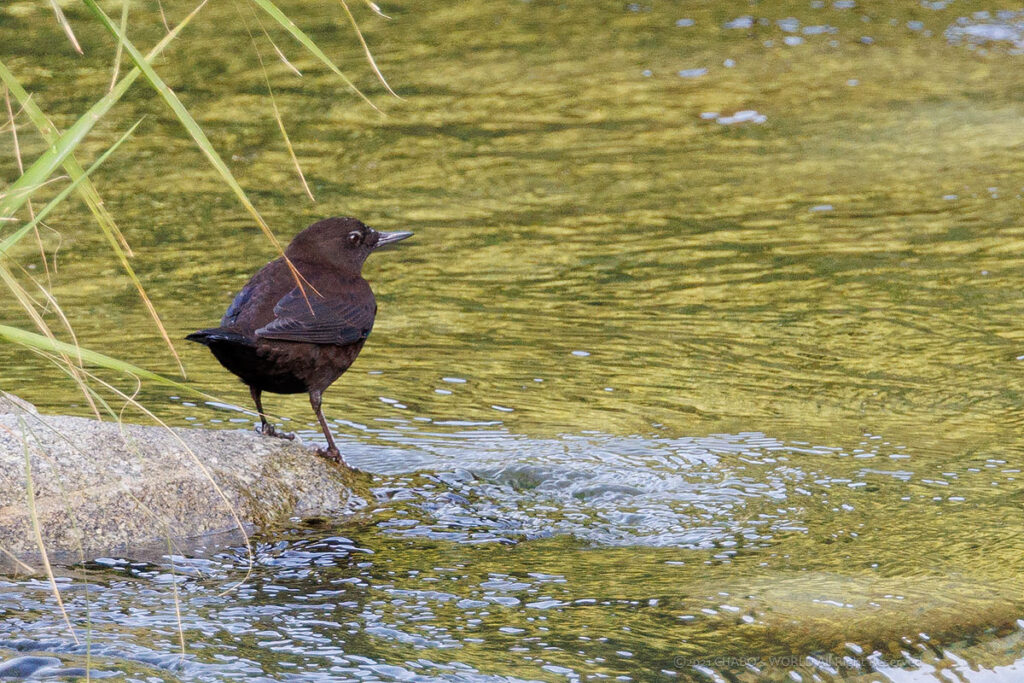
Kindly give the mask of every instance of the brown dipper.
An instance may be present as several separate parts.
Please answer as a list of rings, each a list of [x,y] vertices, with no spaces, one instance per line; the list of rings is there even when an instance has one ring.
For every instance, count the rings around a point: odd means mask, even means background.
[[[329,447],[318,453],[339,462],[343,461],[321,410],[321,393],[352,365],[372,329],[377,308],[370,286],[361,276],[361,265],[372,251],[412,236],[412,232],[378,232],[351,217],[323,219],[297,234],[284,252],[303,280],[301,289],[283,257],[270,262],[254,275],[229,306],[218,327],[194,332],[185,338],[208,346],[219,362],[248,385],[260,417],[262,434],[290,438],[294,435],[280,433],[267,422],[260,399],[263,391],[284,394],[309,392],[311,406],[318,419]]]

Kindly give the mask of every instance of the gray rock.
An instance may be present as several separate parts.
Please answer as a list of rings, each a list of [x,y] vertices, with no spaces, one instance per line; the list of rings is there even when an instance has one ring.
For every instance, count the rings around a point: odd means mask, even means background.
[[[74,417],[39,415],[31,405],[7,394],[0,396],[0,556],[0,562],[17,563],[14,557],[34,567],[40,557],[39,536],[51,559],[74,561],[139,548],[167,548],[169,540],[180,553],[180,541],[244,528],[263,527],[295,517],[351,515],[365,504],[366,476],[325,460],[301,445],[248,432],[139,426]],[[30,503],[29,480],[35,502]]]
[[[7,392],[0,391],[0,414],[17,414],[24,413],[37,414],[38,412],[35,406],[27,401]]]

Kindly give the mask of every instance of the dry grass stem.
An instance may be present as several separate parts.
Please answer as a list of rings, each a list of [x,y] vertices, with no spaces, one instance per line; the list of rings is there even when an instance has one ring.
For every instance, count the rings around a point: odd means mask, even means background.
[[[83,54],[83,51],[72,29],[57,0],[50,0],[51,6],[59,23],[67,36],[72,45],[78,54]]]
[[[352,25],[363,49],[368,62],[380,81],[391,95],[401,100],[402,98],[390,87],[376,63],[353,14],[344,0],[339,1]]]
[[[279,110],[266,67],[259,47],[244,17],[239,13],[242,19],[261,68],[270,100],[273,113],[284,142],[292,161],[305,193],[311,201],[316,201],[310,189],[289,137]]]
[[[76,645],[81,644],[72,625],[61,596],[48,556],[43,538],[35,502],[34,484],[32,479],[31,460],[29,453],[27,440],[24,434],[24,420],[18,420],[22,425],[23,432],[22,439],[25,462],[25,466],[28,510],[44,570],[48,578],[59,609],[70,634]]]

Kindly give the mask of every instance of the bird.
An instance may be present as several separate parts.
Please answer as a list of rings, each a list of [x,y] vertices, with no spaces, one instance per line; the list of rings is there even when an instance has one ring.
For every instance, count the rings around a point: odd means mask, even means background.
[[[268,423],[262,404],[262,392],[285,394],[307,393],[328,445],[317,453],[340,464],[344,462],[321,410],[322,393],[352,365],[372,330],[378,308],[369,283],[361,275],[363,263],[372,252],[412,236],[412,231],[380,232],[351,217],[333,217],[315,222],[296,235],[280,257],[262,266],[234,298],[217,327],[199,330],[184,338],[207,346],[219,362],[248,386],[261,422],[258,431],[265,435],[294,439],[294,435],[280,432]]]

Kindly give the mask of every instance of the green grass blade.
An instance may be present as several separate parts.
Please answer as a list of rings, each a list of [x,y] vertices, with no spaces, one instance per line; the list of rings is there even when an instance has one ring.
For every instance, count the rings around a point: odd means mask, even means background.
[[[155,308],[148,296],[144,287],[128,261],[130,253],[122,235],[105,209],[90,181],[86,181],[92,191],[84,193],[83,197],[92,210],[103,233],[132,283],[136,288],[143,302],[177,364],[181,375],[185,376],[185,369]],[[64,135],[60,135],[6,67],[0,62],[0,76],[19,100],[24,99],[24,107],[52,147],[21,177],[24,178],[52,152],[60,147],[68,134],[85,119],[88,124],[89,113],[82,117]],[[142,72],[134,68],[117,87],[90,109],[97,117],[102,117]],[[69,151],[63,162],[70,175],[77,180],[85,175],[81,167]],[[152,60],[169,42],[175,33],[156,46],[148,58]],[[203,5],[199,5],[174,31],[179,31]]]
[[[123,44],[119,41],[115,55],[113,71],[111,80],[110,89],[114,88],[116,84],[123,54]],[[127,22],[128,18],[129,4],[127,0],[122,0],[121,31],[121,35],[127,35]]]
[[[380,111],[351,81],[315,43],[311,38],[295,25],[293,21],[289,18],[270,0],[252,0],[259,6],[310,52],[342,79],[353,91],[376,111]]]
[[[90,180],[79,187],[79,194],[103,231],[112,233],[129,256],[133,255],[132,251]],[[36,126],[47,143],[53,145],[60,136],[59,132],[19,84],[12,78],[7,82],[16,98]],[[163,38],[147,57],[150,61],[155,58],[192,19],[205,4],[206,0],[202,0],[175,30]],[[64,162],[65,170],[73,181],[82,173],[82,167],[72,154]],[[128,1],[123,3],[122,27],[126,26]],[[121,51],[119,46],[117,63],[119,64]],[[132,82],[140,74],[136,72],[132,78]],[[110,91],[115,88],[115,82],[111,83]]]
[[[131,364],[91,350],[86,349],[41,335],[6,325],[0,324],[0,340],[48,352],[61,354],[80,359],[83,363],[125,373],[195,394],[206,395],[185,384],[170,379]]]
[[[0,199],[0,216],[12,216],[27,200],[32,190],[45,182],[51,175],[74,150],[95,124],[109,110],[124,91],[116,88],[111,94],[101,100],[79,119],[62,135],[50,144],[49,149],[40,156],[10,187],[7,195]],[[14,77],[0,60],[0,77],[5,81]],[[111,96],[117,93],[117,98]]]
[[[43,113],[36,103],[10,73],[0,70],[0,76],[8,86],[9,91],[15,96],[21,106],[47,143],[53,146],[60,137],[60,133],[52,123]],[[115,233],[124,248],[131,254],[131,251],[91,182],[87,182],[79,186],[79,194],[103,230],[109,230]],[[83,174],[82,167],[72,153],[63,162],[64,168],[73,181]]]
[[[0,255],[4,255],[9,249],[37,225],[73,191],[82,183],[130,136],[141,123],[140,119],[90,166],[90,168],[77,178],[59,193],[37,214],[35,218],[0,243]]]
[[[90,181],[86,180],[79,187],[80,194],[89,208],[139,294],[176,362],[183,377],[185,372],[182,362],[156,310],[139,279],[128,261],[132,251]],[[47,118],[8,69],[0,61],[0,79],[6,83],[53,150],[62,144],[63,137]],[[132,70],[76,124],[100,119],[123,95],[142,72],[137,66]],[[208,0],[202,0],[174,29],[167,33],[145,57],[150,62],[168,46],[192,20],[205,5]],[[71,152],[61,161],[72,180],[76,180],[85,173]],[[30,195],[35,186],[27,187],[22,190]],[[0,211],[0,219],[5,217]]]
[[[204,132],[174,92],[166,84],[130,40],[119,32],[117,27],[98,5],[95,0],[82,0],[113,37],[123,42],[124,48],[152,86],[176,115],[181,123],[192,136],[199,148],[218,172],[225,183],[231,188],[242,205],[253,217],[261,229],[280,254],[284,255],[284,249],[281,244],[250,200]],[[305,297],[305,286],[313,287],[299,272],[291,261],[285,257],[285,262],[297,284]]]
[[[275,246],[283,252],[282,247],[209,140],[205,133],[185,107],[175,93],[171,90],[129,39],[119,32],[118,28],[103,11],[94,0],[83,0],[108,31],[117,39],[123,42],[124,49],[142,72],[151,85],[175,114],[195,141],[200,150],[207,158],[225,182],[229,186]]]
[[[50,147],[9,187],[6,195],[0,198],[0,218],[11,217],[27,201],[32,189],[41,185],[74,150],[92,128],[124,94],[142,72],[138,67],[127,74],[112,91],[98,101],[65,132],[52,140],[48,140]],[[30,98],[4,63],[0,60],[0,77],[19,101]],[[146,59],[153,60],[178,34],[205,3],[201,5],[153,48]],[[52,127],[47,120],[46,125]]]

